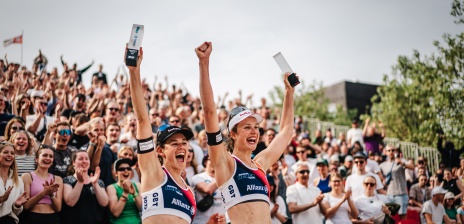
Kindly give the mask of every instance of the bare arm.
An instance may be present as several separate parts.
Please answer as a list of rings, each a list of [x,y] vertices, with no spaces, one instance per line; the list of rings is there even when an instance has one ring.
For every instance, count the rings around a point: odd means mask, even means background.
[[[302,212],[317,205],[313,202],[311,202],[306,204],[300,205],[295,204],[297,203],[292,202],[290,203],[288,203],[288,208],[290,213],[292,214]]]
[[[254,160],[258,162],[263,168],[265,170],[269,169],[270,166],[278,160],[287,146],[290,140],[293,133],[294,117],[294,98],[293,100],[294,93],[294,89],[288,81],[289,72],[284,75],[285,91],[285,95],[284,99],[283,108],[280,125],[280,129],[279,133],[266,149],[261,152],[256,156]]]
[[[73,207],[77,202],[78,201],[83,188],[83,182],[77,181],[76,185],[74,187],[70,186],[72,185],[64,184],[64,191],[63,195],[64,201],[68,206]]]
[[[363,136],[366,136],[367,132],[367,129],[369,125],[370,119],[371,118],[367,118],[364,124],[364,125],[362,133]]]
[[[454,197],[456,200],[462,197],[464,192],[463,186],[462,185],[462,181],[458,180],[457,182],[456,180],[456,183],[460,191],[460,193]]]
[[[206,182],[199,183],[196,185],[195,186],[195,190],[199,191],[206,194],[211,195],[216,191],[218,187],[215,180],[210,183],[204,183]]]

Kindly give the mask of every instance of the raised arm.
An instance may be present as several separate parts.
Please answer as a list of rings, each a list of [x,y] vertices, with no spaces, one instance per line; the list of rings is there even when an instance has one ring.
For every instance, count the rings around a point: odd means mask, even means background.
[[[152,131],[147,109],[143,94],[140,75],[140,68],[143,57],[143,51],[141,47],[137,61],[137,67],[128,66],[130,77],[130,90],[134,111],[137,118],[137,128],[136,137],[140,142],[138,148],[142,143],[145,149],[149,149],[145,152],[137,150],[138,163],[142,174],[142,178],[149,177],[151,181],[142,180],[142,192],[145,192],[159,185],[164,177],[164,173],[161,168],[161,165],[158,159],[158,155],[155,150],[149,151],[152,147],[156,148],[154,144],[151,146],[152,138]]]
[[[216,105],[214,101],[214,97],[209,75],[209,60],[212,49],[212,42],[206,42],[194,50],[199,58],[200,76],[200,95],[204,112],[205,128],[207,136],[221,136],[219,124],[217,116]],[[217,173],[223,174],[216,177],[219,186],[230,178],[234,164],[231,156],[230,156],[225,148],[224,144],[217,144],[208,142],[208,153],[213,166]]]
[[[254,160],[258,162],[262,166],[264,170],[267,170],[271,165],[277,161],[284,151],[290,141],[291,137],[293,133],[294,117],[294,98],[293,100],[294,93],[294,89],[288,81],[288,77],[291,73],[286,73],[284,76],[285,90],[285,94],[280,125],[279,133],[266,149],[261,152],[256,156]]]

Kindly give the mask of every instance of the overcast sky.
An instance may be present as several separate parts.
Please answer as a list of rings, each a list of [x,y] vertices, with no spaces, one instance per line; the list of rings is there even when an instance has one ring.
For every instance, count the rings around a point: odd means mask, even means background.
[[[294,71],[308,84],[314,80],[321,81],[327,86],[345,80],[381,84],[383,75],[391,72],[391,68],[399,55],[411,55],[414,48],[425,54],[429,54],[434,51],[433,40],[440,40],[443,33],[462,33],[462,26],[455,25],[450,14],[451,0],[389,0],[311,1],[307,0],[295,1],[270,0],[262,1],[208,1],[204,0],[186,1],[30,1],[3,0],[0,8],[1,28],[0,37],[2,41],[20,34],[24,30],[24,51],[23,62],[29,69],[40,48],[49,60],[48,69],[57,66],[62,73],[59,57],[62,53],[69,64],[76,62],[81,69],[95,59],[95,64],[84,76],[85,83],[90,83],[90,75],[98,69],[98,64],[103,64],[109,79],[113,78],[119,66],[123,64],[124,47],[128,40],[133,22],[145,25],[145,34],[142,45],[145,55],[142,64],[142,76],[153,82],[155,74],[162,79],[167,74],[171,84],[185,83],[191,94],[198,97],[198,60],[193,50],[204,41],[210,41],[214,44],[211,59],[211,78],[215,94],[224,94],[227,90],[233,97],[240,88],[247,95],[254,92],[254,104],[259,102],[259,97],[267,97],[272,86],[281,85],[280,70],[271,56],[281,51]],[[5,49],[2,44],[0,48],[0,58],[7,52],[9,61],[20,62],[21,45],[11,45]]]

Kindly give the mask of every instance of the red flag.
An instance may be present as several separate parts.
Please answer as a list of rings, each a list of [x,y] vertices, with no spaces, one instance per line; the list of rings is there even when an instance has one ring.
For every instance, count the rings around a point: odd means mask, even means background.
[[[3,45],[4,43],[4,47],[6,47],[10,45],[11,44],[22,44],[22,37],[23,39],[22,33],[20,36],[16,36],[16,37],[4,40]]]

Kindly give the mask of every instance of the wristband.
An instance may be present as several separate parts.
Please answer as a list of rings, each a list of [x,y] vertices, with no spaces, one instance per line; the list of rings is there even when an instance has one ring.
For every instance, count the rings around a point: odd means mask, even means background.
[[[214,133],[210,133],[206,132],[207,138],[207,143],[209,146],[213,146],[221,144],[223,142],[223,138],[220,130]]]
[[[95,148],[96,144],[91,142],[89,144],[90,146],[94,146]]]
[[[153,137],[150,137],[145,139],[139,140],[137,140],[137,152],[138,154],[142,154],[150,152],[154,150],[155,149],[154,140],[153,142]]]

